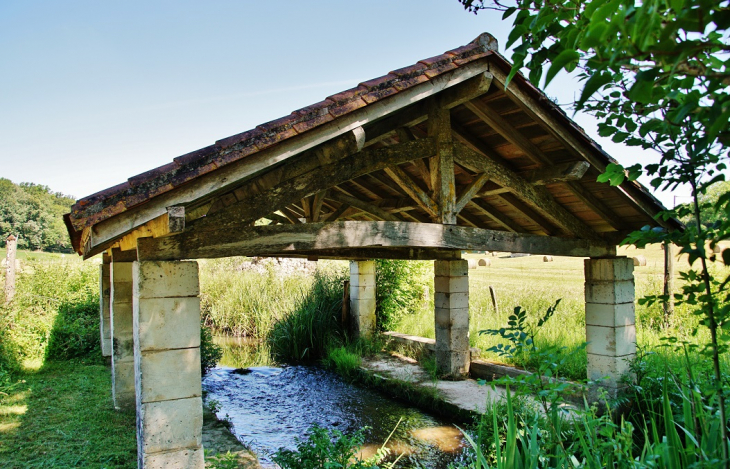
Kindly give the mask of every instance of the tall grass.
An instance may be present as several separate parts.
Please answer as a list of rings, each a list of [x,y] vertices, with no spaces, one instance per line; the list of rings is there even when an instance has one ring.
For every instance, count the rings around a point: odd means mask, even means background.
[[[341,342],[345,339],[340,322],[342,306],[344,274],[325,274],[321,273],[316,275],[311,289],[304,294],[300,295],[292,312],[277,322],[273,327],[267,337],[267,341],[273,357],[278,361],[293,362],[313,360],[325,357],[327,349],[336,342]]]

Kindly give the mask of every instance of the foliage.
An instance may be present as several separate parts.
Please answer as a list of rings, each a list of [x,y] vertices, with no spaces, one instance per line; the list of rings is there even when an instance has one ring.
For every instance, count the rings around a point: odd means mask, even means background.
[[[424,261],[389,260],[379,259],[376,262],[376,311],[378,327],[382,330],[391,330],[403,316],[412,313],[424,305],[424,295],[428,288],[428,283],[431,276],[425,276],[429,269],[429,263]]]
[[[361,355],[350,351],[347,347],[342,346],[329,349],[323,363],[326,366],[332,369],[341,376],[349,378],[353,378],[361,365]]]
[[[45,352],[45,360],[66,360],[80,358],[89,358],[93,360],[101,359],[99,318],[99,298],[96,292],[86,291],[86,297],[76,301],[62,303],[59,307]]]
[[[28,249],[61,252],[72,252],[71,245],[61,216],[68,212],[70,207],[74,202],[74,198],[60,193],[54,193],[46,186],[29,183],[14,184],[8,179],[0,178],[0,245],[4,245],[7,237],[13,233],[18,239],[18,247]]]
[[[223,351],[222,348],[214,343],[211,329],[205,325],[201,318],[200,341],[201,371],[201,376],[205,376],[212,368],[214,368],[223,355]]]
[[[342,329],[340,323],[343,296],[342,292],[343,278],[336,274],[323,274],[317,273],[315,277],[311,290],[305,294],[301,294],[292,312],[284,317],[275,324],[267,336],[267,340],[273,357],[277,360],[284,362],[296,362],[320,359],[324,357],[327,349],[334,341],[343,339]]]
[[[273,456],[273,460],[283,469],[314,469],[329,468],[333,469],[346,468],[378,468],[373,464],[368,464],[355,456],[359,448],[363,445],[366,429],[362,429],[350,435],[344,434],[338,430],[328,430],[317,426],[310,428],[310,433],[306,440],[296,440],[297,451],[281,449]]]
[[[556,345],[538,346],[536,340],[539,331],[556,313],[560,300],[557,300],[534,324],[528,321],[527,311],[518,306],[509,317],[507,326],[496,330],[484,330],[479,333],[498,336],[509,343],[496,345],[490,350],[502,356],[510,358],[530,356],[535,359],[536,373],[513,378],[508,376],[495,380],[494,384],[504,384],[515,387],[520,394],[533,396],[541,405],[549,431],[543,433],[543,450],[548,454],[558,454],[565,455],[565,448],[563,440],[563,431],[565,416],[561,408],[563,394],[574,389],[576,385],[558,379],[560,371],[567,359],[563,347]],[[508,440],[512,429],[513,422],[508,422]],[[531,431],[537,431],[538,426],[533,423]],[[507,467],[513,467],[509,457]]]

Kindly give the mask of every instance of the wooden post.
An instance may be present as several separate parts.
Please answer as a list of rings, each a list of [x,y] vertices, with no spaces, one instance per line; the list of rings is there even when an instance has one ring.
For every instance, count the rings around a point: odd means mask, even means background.
[[[489,285],[489,290],[491,298],[492,303],[494,308],[495,314],[498,314],[498,306],[496,294],[495,290],[493,286]]]
[[[667,300],[663,302],[664,314],[664,324],[666,328],[669,324],[670,319],[674,312],[674,299],[673,295],[674,289],[674,255],[673,244],[667,241],[664,245],[664,295],[667,296]]]
[[[5,288],[5,301],[9,303],[13,299],[15,292],[15,266],[16,258],[17,238],[11,234],[6,240],[6,259],[7,265],[6,265]]]

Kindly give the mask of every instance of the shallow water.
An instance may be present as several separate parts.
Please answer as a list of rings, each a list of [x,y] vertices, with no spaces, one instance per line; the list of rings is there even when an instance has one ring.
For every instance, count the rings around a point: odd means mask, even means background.
[[[310,366],[286,366],[281,368],[273,367],[251,367],[247,374],[239,374],[231,367],[220,367],[213,370],[205,377],[203,384],[208,400],[215,399],[220,405],[219,418],[227,418],[232,422],[234,434],[256,452],[264,467],[274,467],[270,456],[280,447],[296,449],[296,438],[305,439],[308,429],[314,425],[349,433],[365,426],[370,427],[361,457],[369,457],[381,446],[401,418],[401,422],[388,445],[395,455],[404,453],[397,467],[443,468],[458,457],[465,445],[460,432],[451,424],[376,393],[344,382],[338,375],[322,368]]]

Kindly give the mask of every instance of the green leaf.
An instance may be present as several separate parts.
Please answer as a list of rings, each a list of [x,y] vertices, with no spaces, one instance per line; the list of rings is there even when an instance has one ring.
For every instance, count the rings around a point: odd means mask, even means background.
[[[546,75],[544,86],[548,85],[559,71],[577,63],[580,58],[580,54],[575,50],[563,50],[552,62],[552,64]]]
[[[581,109],[586,101],[603,86],[612,81],[612,75],[607,72],[600,72],[592,75],[586,83],[583,89],[579,100],[577,104],[577,109]]]
[[[722,251],[722,256],[723,262],[726,266],[730,266],[730,248],[727,248]]]

